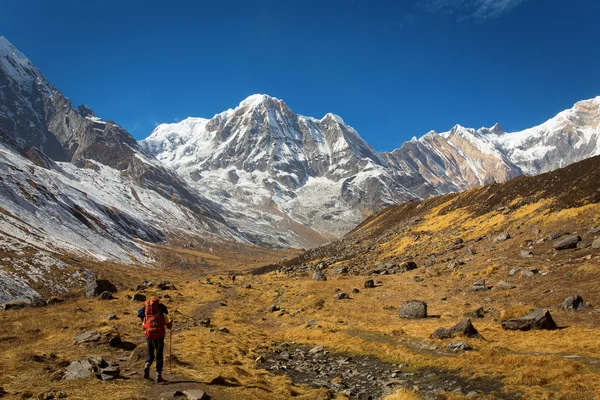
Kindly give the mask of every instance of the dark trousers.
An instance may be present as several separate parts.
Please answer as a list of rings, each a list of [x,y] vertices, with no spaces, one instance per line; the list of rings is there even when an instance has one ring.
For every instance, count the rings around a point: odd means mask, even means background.
[[[164,337],[154,340],[147,339],[147,352],[146,363],[150,365],[156,360],[156,372],[162,372],[163,366]],[[156,351],[156,356],[154,355]]]

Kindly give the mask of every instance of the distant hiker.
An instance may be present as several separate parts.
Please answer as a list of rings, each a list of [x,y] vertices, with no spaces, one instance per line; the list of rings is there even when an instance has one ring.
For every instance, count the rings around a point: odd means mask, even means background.
[[[138,312],[138,316],[142,321],[147,344],[147,355],[144,367],[144,378],[149,379],[150,366],[156,358],[156,373],[157,371],[156,383],[165,382],[162,376],[163,364],[163,360],[164,340],[166,332],[165,328],[172,329],[172,322],[169,317],[167,307],[156,298],[153,298],[146,301],[144,306]]]
[[[232,274],[231,276],[232,284],[235,284],[235,280],[236,278],[235,274]]]

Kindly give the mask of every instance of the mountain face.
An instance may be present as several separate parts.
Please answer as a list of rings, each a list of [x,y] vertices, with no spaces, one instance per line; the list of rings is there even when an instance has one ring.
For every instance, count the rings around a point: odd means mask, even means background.
[[[503,182],[523,174],[534,175],[555,169],[600,153],[600,98],[581,102],[540,126],[520,132],[507,133],[497,124],[491,128],[472,129],[458,126],[445,133],[430,132],[403,144],[401,148],[388,153],[378,153],[338,116],[327,114],[322,120],[294,114],[283,101],[264,95],[252,95],[237,107],[216,115],[211,119],[189,118],[179,123],[159,125],[147,139],[140,142],[142,147],[213,201],[222,205],[225,219],[241,231],[260,237],[264,242],[288,246],[311,246],[325,239],[339,236],[353,228],[370,212],[401,201],[460,191],[494,182]]]
[[[190,118],[176,124],[164,124],[157,127],[150,137],[141,142],[142,147],[154,155],[165,165],[174,170],[191,185],[224,208],[226,219],[240,230],[259,237],[268,243],[277,238],[276,244],[284,246],[312,246],[350,230],[372,210],[397,202],[432,192],[423,178],[415,173],[402,171],[393,167],[385,156],[377,152],[338,116],[328,114],[320,120],[295,114],[280,100],[264,95],[254,95],[241,102],[239,106],[219,114],[211,119]]]
[[[43,285],[58,294],[88,278],[64,260],[65,256],[123,263],[151,264],[155,262],[147,244],[167,242],[171,239],[208,242],[227,240],[248,243],[253,238],[247,238],[225,223],[221,215],[221,207],[200,195],[176,174],[143,150],[132,136],[116,123],[102,120],[87,106],[74,107],[42,74],[30,61],[4,38],[0,36],[0,251],[3,255],[0,265],[0,303],[18,296],[32,297],[36,295],[31,285]]]

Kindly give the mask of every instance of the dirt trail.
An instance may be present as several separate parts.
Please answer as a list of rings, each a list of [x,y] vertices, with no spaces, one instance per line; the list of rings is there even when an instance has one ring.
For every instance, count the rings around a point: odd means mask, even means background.
[[[164,355],[165,363],[163,375],[167,382],[163,384],[158,384],[148,381],[148,388],[145,392],[144,395],[151,399],[160,399],[161,394],[178,391],[181,392],[188,390],[198,389],[202,390],[209,395],[212,400],[226,400],[215,392],[215,390],[211,389],[210,382],[202,382],[194,381],[183,375],[169,373],[169,363],[168,359],[169,346],[168,342],[170,333],[168,331],[165,340],[165,346]],[[221,305],[221,303],[238,296],[235,287],[223,285],[222,288],[225,292],[225,296],[211,302],[202,305],[195,311],[191,320],[178,326],[179,332],[196,327],[198,322],[207,318],[211,318],[214,313]],[[126,361],[122,361],[121,369],[127,368],[132,372],[136,372],[130,379],[143,379],[143,370],[139,368],[128,368]],[[151,377],[155,377],[155,371],[151,367]]]

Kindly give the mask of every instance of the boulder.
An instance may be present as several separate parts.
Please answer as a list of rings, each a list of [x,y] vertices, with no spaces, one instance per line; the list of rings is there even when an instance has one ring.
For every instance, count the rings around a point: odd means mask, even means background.
[[[502,328],[506,330],[517,330],[526,331],[539,329],[552,330],[557,328],[556,324],[553,320],[549,311],[544,309],[536,309],[521,317],[510,319],[502,322]]]
[[[176,289],[174,285],[170,281],[166,280],[164,280],[157,285],[158,289],[163,290],[174,290]]]
[[[493,243],[497,243],[505,241],[511,238],[511,235],[507,232],[506,232],[497,236],[493,239]]]
[[[483,307],[479,307],[479,308],[475,310],[470,314],[472,318],[484,318],[485,316],[485,312]]]
[[[451,328],[447,329],[442,327],[438,328],[431,336],[431,338],[438,339],[444,339],[453,338],[458,336],[462,336],[472,338],[481,338],[481,336],[472,324],[469,318],[466,318]]]
[[[401,272],[407,272],[418,268],[417,264],[413,261],[407,261],[400,263],[398,266],[398,270]]]
[[[65,380],[74,380],[87,378],[92,376],[93,371],[93,367],[89,360],[78,360],[72,362],[66,369],[63,378]]]
[[[103,368],[99,370],[99,375],[98,373],[99,378],[103,381],[110,381],[116,379],[120,376],[120,368],[111,366],[105,368]]]
[[[473,292],[480,291],[484,291],[489,289],[490,288],[486,285],[484,280],[479,280],[475,282],[474,282],[471,288],[472,293]]]
[[[526,250],[521,250],[520,253],[520,257],[525,258],[530,258],[534,257],[534,255],[532,251]]]
[[[585,305],[583,299],[580,295],[575,295],[573,296],[568,297],[563,301],[562,306],[562,308],[569,311],[580,311],[584,309]]]
[[[113,293],[109,291],[104,291],[97,297],[101,300],[108,300],[113,299]]]
[[[110,282],[110,281],[102,279],[92,279],[88,284],[85,289],[85,293],[86,297],[95,297],[100,295],[106,291],[113,293],[117,293],[117,289],[115,285]]]
[[[86,332],[81,334],[74,337],[74,340],[75,344],[98,342],[101,338],[101,335],[93,331],[88,331]]]
[[[364,282],[364,288],[373,288],[375,287],[375,283],[374,280],[370,279]]]
[[[332,270],[333,274],[340,275],[344,274],[348,274],[348,268],[346,267],[338,267]]]
[[[493,287],[497,290],[509,290],[515,288],[515,285],[511,284],[510,282],[504,281],[500,281]]]
[[[400,318],[415,319],[427,318],[427,303],[423,301],[419,300],[411,300],[403,303],[399,309],[398,313]]]
[[[313,274],[312,279],[315,281],[327,281],[327,279],[325,275],[321,272],[319,271],[315,271]]]
[[[472,350],[472,347],[467,343],[463,341],[456,341],[458,342],[453,342],[449,343],[446,345],[446,349],[452,352],[456,352]]]
[[[183,391],[183,395],[187,396],[187,400],[209,400],[210,398],[205,392],[199,389],[192,389]]]
[[[132,301],[139,302],[144,302],[146,301],[146,297],[145,295],[140,293],[137,293],[132,296]]]
[[[335,297],[336,299],[341,300],[346,299],[350,299],[350,297],[348,293],[344,292],[341,292],[335,295]]]
[[[598,238],[594,240],[592,244],[592,248],[596,249],[600,249],[600,238]]]
[[[581,241],[581,237],[578,235],[569,235],[558,240],[553,244],[553,248],[557,250],[564,250],[569,249],[576,248],[578,243]]]

